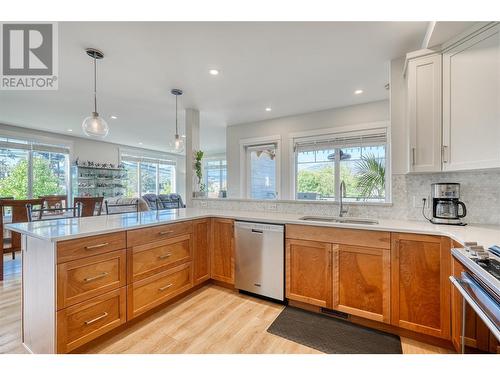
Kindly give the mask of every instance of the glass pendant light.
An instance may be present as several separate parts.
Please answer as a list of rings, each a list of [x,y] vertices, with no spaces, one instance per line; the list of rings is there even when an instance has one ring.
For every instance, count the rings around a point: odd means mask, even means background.
[[[104,55],[102,52],[96,49],[89,48],[85,50],[88,56],[94,59],[94,110],[90,116],[84,119],[82,126],[83,131],[88,137],[102,138],[106,137],[109,131],[109,128],[105,120],[101,117],[99,115],[97,111],[96,86],[97,81],[96,76],[96,59],[103,59]]]
[[[175,137],[174,142],[176,152],[177,151],[182,151],[183,147],[183,143],[184,143],[182,138],[179,134],[178,129],[178,106],[177,108],[178,102],[178,96],[182,95],[183,91],[179,89],[171,89],[171,94],[175,95],[176,104],[176,108],[175,113],[176,113],[175,124],[175,129],[176,127],[175,133]]]

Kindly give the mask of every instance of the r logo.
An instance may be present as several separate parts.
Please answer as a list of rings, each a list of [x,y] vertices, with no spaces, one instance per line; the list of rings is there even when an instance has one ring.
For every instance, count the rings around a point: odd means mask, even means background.
[[[3,24],[2,36],[3,56],[2,64],[3,68],[2,74],[5,76],[24,76],[29,75],[44,76],[53,74],[53,24]]]

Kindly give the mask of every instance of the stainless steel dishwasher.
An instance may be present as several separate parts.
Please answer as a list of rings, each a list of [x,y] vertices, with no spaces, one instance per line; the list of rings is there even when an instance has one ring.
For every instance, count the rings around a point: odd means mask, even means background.
[[[268,224],[236,221],[235,226],[235,287],[240,290],[249,292],[271,298],[280,301],[284,300],[284,225]]]

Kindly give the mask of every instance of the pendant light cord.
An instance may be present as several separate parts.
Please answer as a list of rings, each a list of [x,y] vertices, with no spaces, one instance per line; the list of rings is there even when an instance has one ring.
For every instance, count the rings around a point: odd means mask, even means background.
[[[94,91],[94,112],[97,113],[97,107],[96,90],[96,59],[94,55],[94,57]]]
[[[178,108],[177,103],[178,99],[178,95],[175,96],[176,100],[176,136],[178,136]]]

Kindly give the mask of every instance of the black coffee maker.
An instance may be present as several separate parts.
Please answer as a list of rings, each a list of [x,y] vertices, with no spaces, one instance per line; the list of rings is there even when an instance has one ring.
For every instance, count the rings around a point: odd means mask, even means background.
[[[459,200],[460,196],[460,183],[435,183],[431,185],[432,201],[433,205],[431,222],[437,224],[460,225],[466,225],[461,219],[465,217],[467,212],[465,204]],[[460,214],[460,207],[462,212]]]

